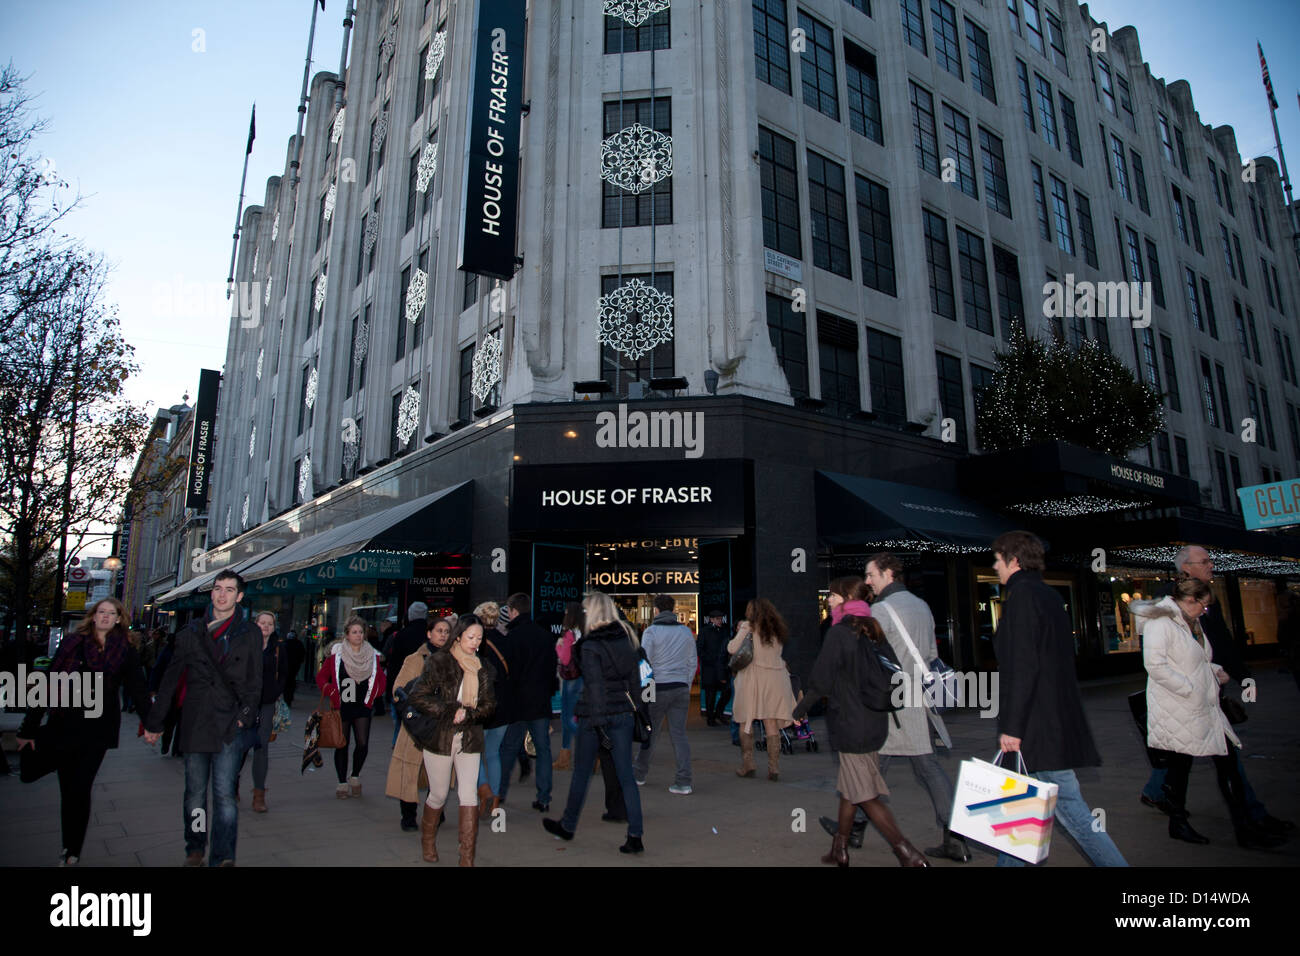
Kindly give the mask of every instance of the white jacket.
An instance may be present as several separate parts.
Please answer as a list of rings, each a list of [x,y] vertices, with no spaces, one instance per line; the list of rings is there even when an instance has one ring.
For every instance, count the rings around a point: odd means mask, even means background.
[[[1148,713],[1148,747],[1196,756],[1226,755],[1225,736],[1237,746],[1242,746],[1220,706],[1220,685],[1216,675],[1223,669],[1213,662],[1209,641],[1196,639],[1173,598],[1168,596],[1159,602],[1134,604],[1132,612],[1147,619],[1143,634],[1143,660],[1149,676],[1146,693]]]

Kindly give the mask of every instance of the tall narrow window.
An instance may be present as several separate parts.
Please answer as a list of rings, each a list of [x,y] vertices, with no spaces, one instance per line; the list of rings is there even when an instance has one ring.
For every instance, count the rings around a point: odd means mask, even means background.
[[[602,179],[602,228],[632,227],[670,224],[673,220],[673,176],[666,176],[640,193],[633,193],[612,182]],[[603,104],[603,136],[609,138],[636,124],[647,127],[667,136],[672,134],[672,102],[670,96],[656,98],[652,103],[649,98],[608,101]]]
[[[838,121],[838,93],[833,35],[831,28],[800,10],[798,14],[798,24],[806,33],[806,47],[800,58],[803,99],[805,104]]]
[[[1079,236],[1085,261],[1090,267],[1099,268],[1099,263],[1090,204],[1088,198],[1076,190],[1074,194],[1075,202],[1075,209],[1079,223]]]
[[[417,211],[419,207],[420,195],[417,190],[418,169],[421,153],[418,151],[409,158],[406,198],[404,233],[414,229]]]
[[[1221,424],[1224,429],[1231,433],[1233,429],[1233,421],[1228,394],[1225,370],[1223,365],[1216,362],[1215,368],[1221,402],[1219,409],[1221,416]]]
[[[948,157],[955,159],[957,168],[957,184],[962,191],[973,198],[978,198],[970,125],[967,116],[954,110],[945,103],[943,107],[945,146]]]
[[[1194,246],[1198,253],[1203,254],[1204,252],[1198,214],[1195,201],[1189,193],[1186,199]]]
[[[860,410],[861,406],[858,354],[858,331],[855,323],[819,310],[817,314],[819,363],[821,383],[821,399],[834,415],[845,416]]]
[[[1009,194],[1009,188],[1002,140],[981,126],[979,132],[986,203],[992,210],[1012,219],[1012,212]]]
[[[1185,145],[1183,131],[1179,128],[1175,126],[1174,131],[1180,169],[1184,176],[1190,177],[1190,174]]]
[[[808,365],[806,319],[805,313],[794,311],[791,300],[784,296],[766,293],[767,324],[770,339],[788,383],[793,398],[808,396]]]
[[[1213,379],[1209,361],[1203,354],[1200,358],[1201,384],[1201,395],[1203,416],[1206,423],[1217,429],[1219,421],[1216,404]]]
[[[799,192],[796,151],[794,142],[760,126],[759,132],[760,172],[764,246],[795,259],[802,259]]]
[[[976,91],[992,103],[997,104],[996,87],[987,32],[967,18],[964,22],[967,39],[967,51],[972,84]]]
[[[930,93],[916,84],[909,82],[914,134],[914,142],[917,152],[918,164],[923,170],[936,176],[940,176],[938,146],[933,99]]]
[[[846,277],[851,276],[848,230],[846,189],[843,167],[810,150],[807,154],[809,199],[814,265]]]
[[[967,433],[965,403],[965,392],[960,359],[942,352],[936,352],[938,387],[941,410],[944,417],[954,421],[956,442],[959,447],[965,449],[967,445]]]
[[[858,229],[863,285],[896,297],[896,276],[888,189],[860,175],[855,175]]]
[[[1081,142],[1074,102],[1062,92],[1058,91],[1060,103],[1065,144],[1073,162],[1081,167],[1084,166]]]
[[[1242,285],[1248,287],[1248,281],[1246,273],[1240,240],[1238,235],[1234,232],[1233,239],[1234,247],[1238,269],[1237,274],[1238,278]]]
[[[467,423],[472,420],[473,400],[472,386],[473,370],[473,357],[476,346],[472,343],[459,352],[458,396],[457,413],[459,421]]]
[[[1221,247],[1227,270],[1232,277],[1236,279],[1236,274],[1227,227],[1221,224]]]
[[[407,300],[407,291],[410,283],[411,271],[409,266],[401,271],[399,283],[399,307],[396,314],[396,352],[394,361],[400,360],[405,356],[407,348],[407,328],[409,323],[405,316]]]
[[[844,46],[850,125],[852,130],[884,146],[876,57],[845,39]]]
[[[1175,436],[1174,442],[1178,473],[1184,477],[1191,477],[1188,449],[1186,439],[1180,436]]]
[[[757,78],[787,94],[791,94],[790,49],[790,38],[787,26],[786,0],[753,0],[754,40]]]
[[[1130,129],[1136,131],[1136,123],[1129,82],[1123,76],[1117,73],[1115,78],[1117,86],[1119,103],[1121,111],[1121,117],[1126,122]]]
[[[1213,303],[1210,284],[1206,278],[1201,276],[1201,286],[1203,298],[1203,307],[1208,326],[1209,333],[1213,339],[1218,340],[1219,336],[1217,325],[1217,319]]]
[[[1248,338],[1241,304],[1234,299],[1234,324],[1241,357],[1247,360],[1251,358]]]
[[[1181,413],[1182,409],[1174,356],[1172,339],[1167,335],[1161,334],[1161,351],[1164,364],[1166,399],[1172,411]]]
[[[1166,302],[1159,262],[1157,248],[1152,240],[1147,238],[1145,244],[1148,270],[1148,274],[1152,283],[1152,291],[1155,304],[1162,308],[1166,308]]]
[[[880,423],[903,424],[906,420],[905,380],[901,338],[869,328],[867,332],[868,366],[870,380],[872,411]]]
[[[621,17],[605,15],[605,41],[604,52],[608,54],[644,52],[671,48],[671,10],[665,9],[647,19],[638,27],[634,27]],[[759,4],[755,4],[756,20]]]
[[[1041,54],[1045,54],[1045,48],[1039,10],[1039,0],[1023,0],[1025,25],[1027,29],[1027,39],[1032,47]]]
[[[1260,347],[1255,318],[1253,310],[1247,307],[1246,312],[1247,326],[1250,336],[1252,348],[1254,352],[1254,360],[1257,365],[1264,366],[1263,357]]]
[[[1157,113],[1158,127],[1160,136],[1162,151],[1166,160],[1172,163],[1175,161],[1172,138],[1168,118],[1162,113]]]
[[[1102,103],[1106,110],[1118,117],[1112,74],[1108,63],[1102,55],[1098,54],[1095,59],[1098,69],[1099,90]]]
[[[1176,227],[1179,235],[1184,244],[1190,245],[1190,241],[1182,199],[1181,193],[1177,186],[1171,186],[1171,195]]]
[[[1144,381],[1155,393],[1160,393],[1160,376],[1154,335],[1150,326],[1140,330],[1140,339]]]
[[[1184,267],[1184,284],[1189,312],[1193,327],[1198,331],[1205,331],[1201,313],[1198,289],[1195,275],[1191,269]]]
[[[1022,112],[1027,128],[1032,132],[1036,131],[1034,116],[1034,109],[1030,89],[1027,68],[1023,62],[1017,59],[1016,63],[1018,87],[1021,101]]]
[[[932,309],[936,315],[956,321],[956,317],[951,260],[946,220],[927,210],[923,210],[924,228],[929,285]]]
[[[1124,147],[1122,142],[1119,138],[1112,135],[1111,140],[1112,163],[1114,170],[1116,184],[1123,198],[1131,203],[1132,199]]]
[[[1068,64],[1061,20],[1049,9],[1044,11],[1044,18],[1047,29],[1048,47],[1050,51],[1049,57],[1057,67],[1068,75]]]
[[[1129,277],[1131,282],[1142,283],[1146,281],[1143,270],[1141,249],[1138,234],[1131,228],[1125,226],[1126,240],[1126,248]]]
[[[960,80],[964,80],[955,8],[945,0],[931,0],[931,22],[934,40],[935,58],[939,65]]]
[[[1036,73],[1035,78],[1038,102],[1041,134],[1045,142],[1049,145],[1059,149],[1059,138],[1057,129],[1052,89],[1050,83],[1040,75]]]
[[[1130,150],[1130,156],[1132,163],[1134,185],[1136,189],[1139,208],[1145,213],[1150,214],[1150,208],[1143,162],[1140,154],[1135,150]]]
[[[990,292],[988,283],[987,264],[982,238],[957,226],[957,249],[959,270],[962,282],[963,313],[968,327],[992,336],[994,332]]]
[[[993,248],[993,262],[1001,333],[1004,342],[1010,341],[1017,329],[1024,330],[1024,310],[1017,256],[994,243]]]
[[[1039,226],[1040,238],[1047,241],[1052,240],[1050,221],[1047,208],[1042,170],[1037,164],[1031,163],[1032,182]]]
[[[1070,212],[1068,191],[1065,183],[1055,176],[1050,175],[1053,214],[1055,218],[1057,246],[1064,252],[1071,255],[1075,254],[1075,242]]]
[[[918,50],[923,54],[928,56],[928,50],[926,44],[921,0],[900,0],[900,9],[903,34],[905,42]]]

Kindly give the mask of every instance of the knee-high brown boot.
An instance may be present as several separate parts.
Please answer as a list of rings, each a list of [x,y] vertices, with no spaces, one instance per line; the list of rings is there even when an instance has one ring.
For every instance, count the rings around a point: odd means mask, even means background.
[[[903,835],[889,808],[877,797],[859,804],[867,815],[871,822],[890,845],[901,866],[906,867],[928,867],[929,865],[924,856]]]
[[[423,806],[421,821],[421,839],[423,858],[426,862],[435,863],[439,861],[436,849],[436,835],[442,816],[441,808],[432,808],[426,802]]]
[[[474,864],[478,831],[478,820],[479,814],[477,805],[461,806],[459,812],[459,866],[471,868]]]
[[[754,748],[754,734],[742,732],[739,734],[742,752],[742,767],[735,772],[741,777],[753,777],[755,773]]]
[[[781,741],[780,730],[773,721],[774,732],[767,734],[768,780],[777,782],[779,778],[779,762],[781,750]]]

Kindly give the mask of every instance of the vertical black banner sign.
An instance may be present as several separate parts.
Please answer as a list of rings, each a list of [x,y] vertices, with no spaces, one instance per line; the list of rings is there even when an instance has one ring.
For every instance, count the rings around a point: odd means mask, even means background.
[[[533,548],[533,571],[531,593],[533,620],[559,637],[567,602],[580,602],[583,596],[585,581],[585,547],[542,544],[535,544]]]
[[[185,506],[201,511],[206,508],[209,491],[210,467],[214,460],[213,447],[214,426],[221,375],[219,371],[202,369],[194,415]]]
[[[525,49],[525,0],[479,0],[473,45],[472,86],[469,104],[464,203],[461,211],[462,227],[459,269],[508,280],[514,275],[516,253],[520,131]]]
[[[737,618],[732,607],[731,580],[731,542],[725,539],[712,541],[700,540],[698,553],[699,589],[699,614],[701,622],[712,610],[721,609],[727,618],[727,626],[734,634],[734,625]]]

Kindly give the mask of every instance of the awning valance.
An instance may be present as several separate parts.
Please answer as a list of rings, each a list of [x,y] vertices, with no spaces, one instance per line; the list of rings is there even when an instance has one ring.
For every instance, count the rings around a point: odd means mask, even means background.
[[[161,606],[177,602],[182,599],[211,589],[218,574],[225,570],[231,570],[241,574],[277,554],[283,548],[276,548],[271,551],[254,555],[233,563],[229,563],[215,569],[207,571],[155,598],[154,603]]]

